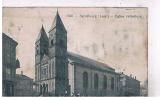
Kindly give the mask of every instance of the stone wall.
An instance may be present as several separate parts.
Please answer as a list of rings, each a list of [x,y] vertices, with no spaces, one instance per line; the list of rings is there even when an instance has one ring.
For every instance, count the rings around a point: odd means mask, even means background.
[[[118,96],[119,94],[119,74],[118,74],[114,72],[105,72],[89,68],[85,66],[81,65],[71,64],[73,65],[69,64],[69,82],[71,86],[71,94],[72,92],[77,93],[82,96]],[[88,73],[88,85],[87,89],[83,88],[83,73],[86,72]],[[94,86],[94,75],[97,74],[98,76],[98,89],[95,89]],[[104,90],[103,83],[104,82],[103,78],[105,75],[107,78],[107,88],[105,89]],[[114,89],[111,89],[111,80],[112,76],[114,79]]]

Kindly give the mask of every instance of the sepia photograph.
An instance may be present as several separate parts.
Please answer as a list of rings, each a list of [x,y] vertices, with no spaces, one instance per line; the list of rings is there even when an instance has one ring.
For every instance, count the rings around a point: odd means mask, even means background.
[[[55,97],[126,97],[130,96],[134,97],[141,96],[148,96],[148,7],[3,7],[2,10],[2,96],[5,97]]]

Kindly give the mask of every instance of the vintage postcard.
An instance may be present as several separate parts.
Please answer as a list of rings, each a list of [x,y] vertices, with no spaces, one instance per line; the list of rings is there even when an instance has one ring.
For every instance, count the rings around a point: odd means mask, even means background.
[[[70,7],[26,7],[22,8],[10,7],[3,7],[2,12],[2,61],[3,76],[2,83],[2,95],[5,96],[78,96],[101,96],[105,97],[110,96],[114,97],[125,96],[148,96],[148,22],[148,9],[144,7]]]

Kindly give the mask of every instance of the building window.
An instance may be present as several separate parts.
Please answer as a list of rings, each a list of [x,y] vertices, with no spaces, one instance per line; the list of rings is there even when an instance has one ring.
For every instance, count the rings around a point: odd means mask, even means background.
[[[6,73],[7,75],[11,75],[11,69],[6,67]]]
[[[98,78],[98,74],[95,74],[94,77],[94,88],[97,89],[98,89],[98,83],[99,79]]]
[[[47,69],[45,68],[43,69],[42,70],[42,74],[45,75],[47,74]]]
[[[63,46],[63,40],[60,40],[59,42],[60,46]]]
[[[111,89],[114,90],[114,78],[112,76],[111,81]]]
[[[45,79],[48,78],[48,66],[43,66],[41,69],[41,79]]]
[[[47,94],[48,90],[48,84],[46,84],[46,91],[45,91]]]
[[[10,68],[6,68],[6,72],[7,74],[11,74],[11,69]]]
[[[40,85],[40,94],[42,94],[42,93],[43,89],[42,91],[43,87],[44,86]]]
[[[55,44],[53,42],[53,38],[51,41],[51,45]]]
[[[89,73],[85,72],[83,74],[83,88],[88,88],[88,74]]]
[[[107,78],[104,74],[103,81],[103,89],[107,89]]]
[[[36,54],[39,54],[39,50],[37,48],[36,50]]]
[[[44,44],[44,52],[43,53],[47,54],[48,53],[48,49],[46,48],[48,48],[47,44]]]
[[[37,43],[36,48],[36,54],[39,54],[39,45]]]

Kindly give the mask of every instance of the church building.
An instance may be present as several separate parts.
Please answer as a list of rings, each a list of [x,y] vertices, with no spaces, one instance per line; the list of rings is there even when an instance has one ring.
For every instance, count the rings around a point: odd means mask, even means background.
[[[35,44],[35,81],[37,85],[36,87],[36,91],[42,96],[69,96],[73,95],[82,96],[119,96],[120,94],[120,74],[115,72],[115,69],[112,68],[105,64],[86,57],[81,56],[77,54],[67,51],[67,32],[63,23],[59,15],[58,10],[55,17],[55,18],[50,29],[48,33],[47,34],[45,30],[43,26],[43,24]]]
[[[67,47],[67,32],[64,26],[58,13],[58,11],[50,30],[49,31],[49,39],[48,37],[43,26],[42,27],[39,34],[35,44],[36,48],[35,59],[35,80],[38,85],[39,83],[37,90],[38,92],[39,90],[40,94],[46,95],[46,93],[50,93],[50,95],[55,95],[57,96],[62,95],[66,95],[66,93],[69,87],[68,70],[68,66]]]

